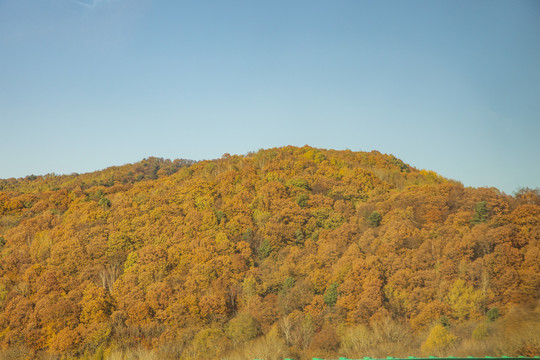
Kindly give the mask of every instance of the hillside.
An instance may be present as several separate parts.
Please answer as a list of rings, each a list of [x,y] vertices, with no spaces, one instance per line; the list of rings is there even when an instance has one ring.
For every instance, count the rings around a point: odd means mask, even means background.
[[[163,359],[240,358],[376,357],[422,355],[540,355],[540,193],[528,188],[511,197],[493,188],[469,188],[429,171],[418,170],[389,154],[326,150],[305,146],[268,149],[242,156],[224,155],[221,159],[201,161],[151,159],[86,174],[34,176],[0,181],[0,347],[6,356],[98,357],[146,352]]]

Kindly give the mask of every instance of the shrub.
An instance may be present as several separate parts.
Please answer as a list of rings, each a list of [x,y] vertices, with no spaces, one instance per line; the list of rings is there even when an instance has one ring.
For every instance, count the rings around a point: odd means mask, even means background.
[[[500,313],[498,308],[491,308],[491,309],[487,311],[486,316],[488,320],[492,322],[496,320],[496,319],[500,317]]]
[[[488,328],[486,324],[485,323],[481,323],[476,326],[472,333],[472,338],[475,340],[481,340],[485,339],[488,335]]]
[[[431,330],[428,336],[425,341],[421,346],[422,352],[426,355],[439,355],[452,346],[456,341],[457,337],[449,332],[442,324],[438,324]]]

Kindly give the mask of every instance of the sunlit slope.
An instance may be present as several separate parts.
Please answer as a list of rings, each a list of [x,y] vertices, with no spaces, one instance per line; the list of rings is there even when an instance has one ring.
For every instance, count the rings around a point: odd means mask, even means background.
[[[540,198],[537,191],[524,190],[513,198],[493,189],[469,189],[429,171],[415,169],[393,156],[379,153],[325,150],[305,146],[263,150],[243,156],[224,155],[221,159],[196,162],[153,159],[87,174],[2,180],[0,195],[0,347],[80,356],[103,350],[149,348],[162,354],[196,358],[234,356],[267,340],[285,356],[302,357],[439,355],[473,348],[467,355],[535,355],[538,351],[538,313],[535,309],[540,290],[539,241]],[[529,329],[521,338],[504,332],[519,323]],[[517,314],[528,314],[523,324]],[[491,341],[498,346],[483,346]]]

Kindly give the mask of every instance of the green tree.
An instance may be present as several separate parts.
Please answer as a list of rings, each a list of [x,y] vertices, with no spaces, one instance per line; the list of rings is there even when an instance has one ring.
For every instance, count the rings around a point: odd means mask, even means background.
[[[301,194],[297,196],[296,201],[299,206],[303,208],[307,207],[308,206],[308,202],[309,198],[307,194],[301,193]]]
[[[500,317],[500,313],[498,308],[495,307],[488,310],[486,314],[487,319],[491,322],[495,321],[496,319]]]
[[[295,284],[295,280],[293,277],[289,277],[285,279],[282,286],[282,290],[286,292],[287,291],[292,288]]]
[[[474,211],[476,211],[475,212],[472,219],[471,220],[471,224],[475,225],[481,223],[486,222],[489,214],[486,201],[481,201],[476,204]]]
[[[259,247],[258,252],[260,258],[263,259],[267,258],[270,254],[272,250],[272,247],[268,239],[264,239]]]
[[[223,211],[219,210],[215,212],[215,215],[217,219],[218,224],[219,224],[223,223],[221,222],[226,220],[226,215]]]
[[[368,219],[371,227],[377,227],[379,226],[382,219],[382,217],[380,213],[374,211],[374,212],[371,213]]]
[[[99,200],[98,205],[105,209],[106,209],[111,207],[111,202],[108,198],[104,197],[103,197]]]
[[[336,304],[338,297],[338,284],[335,282],[330,285],[330,286],[326,291],[323,296],[324,303],[329,306],[333,306]]]
[[[444,315],[439,318],[439,323],[445,327],[446,328],[450,327],[450,319],[445,315]]]

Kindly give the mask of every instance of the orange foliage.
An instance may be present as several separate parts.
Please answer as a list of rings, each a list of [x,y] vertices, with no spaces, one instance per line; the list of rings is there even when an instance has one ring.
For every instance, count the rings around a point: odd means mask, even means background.
[[[201,162],[148,158],[141,162],[87,174],[34,176],[0,181],[0,347],[21,347],[76,356],[111,344],[161,348],[173,343],[197,353],[209,348],[207,339],[213,339],[227,347],[265,333],[265,340],[280,337],[293,354],[323,354],[333,358],[345,344],[341,343],[343,328],[360,329],[390,318],[421,333],[444,317],[457,324],[482,317],[493,306],[505,310],[516,304],[533,304],[540,292],[540,197],[537,191],[525,189],[512,198],[493,189],[469,189],[429,171],[420,171],[392,156],[375,152],[336,151],[292,146]],[[235,319],[249,319],[234,328]],[[244,336],[245,326],[252,332]]]

